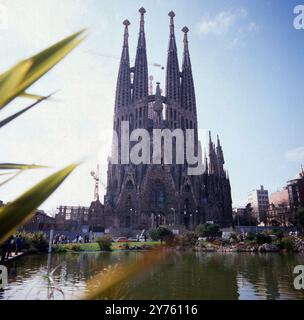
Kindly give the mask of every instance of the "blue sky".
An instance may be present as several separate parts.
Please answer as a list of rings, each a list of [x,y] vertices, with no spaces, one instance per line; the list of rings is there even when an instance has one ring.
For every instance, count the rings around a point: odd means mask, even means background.
[[[303,123],[304,113],[303,108],[304,30],[295,30],[293,26],[294,7],[302,1],[229,0],[154,0],[143,1],[131,0],[42,0],[17,0],[13,2],[2,0],[0,6],[5,7],[7,15],[7,27],[0,28],[0,39],[3,47],[0,53],[0,71],[5,70],[20,59],[27,57],[75,31],[85,27],[90,28],[90,36],[83,44],[29,92],[44,94],[60,89],[55,101],[51,101],[28,113],[11,125],[2,130],[0,161],[38,163],[54,165],[54,169],[26,173],[0,190],[0,199],[7,201],[11,200],[54,170],[76,160],[87,160],[42,207],[53,215],[58,204],[77,205],[88,205],[93,198],[94,184],[89,172],[100,162],[104,163],[108,154],[109,136],[107,128],[111,130],[118,61],[121,51],[123,29],[122,22],[126,17],[131,21],[130,32],[130,54],[134,58],[139,26],[138,9],[143,5],[146,9],[146,31],[149,61],[166,65],[169,31],[169,19],[167,15],[170,10],[176,11],[176,30],[180,60],[182,59],[182,27],[186,25],[190,28],[189,38],[193,70],[195,80],[200,128],[212,131],[214,136],[218,133],[221,137],[232,186],[234,205],[244,205],[249,191],[262,184],[271,191],[277,190],[297,174],[304,160]],[[29,102],[23,99],[12,104],[1,114],[1,119]],[[152,66],[149,71],[163,86],[166,73]],[[106,166],[102,165],[103,181],[106,176]]]

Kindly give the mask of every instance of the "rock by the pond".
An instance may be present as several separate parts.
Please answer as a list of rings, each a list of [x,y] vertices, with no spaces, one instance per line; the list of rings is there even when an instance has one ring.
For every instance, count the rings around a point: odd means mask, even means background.
[[[295,241],[295,251],[298,252],[304,252],[304,240],[303,240],[300,238],[296,238]]]
[[[266,244],[268,243],[261,245],[258,249],[259,252],[278,252],[279,250],[279,249],[276,245],[272,244]]]

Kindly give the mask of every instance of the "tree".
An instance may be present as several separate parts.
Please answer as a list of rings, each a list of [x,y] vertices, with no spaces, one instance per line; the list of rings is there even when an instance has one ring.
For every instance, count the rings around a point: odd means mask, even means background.
[[[182,246],[183,247],[192,247],[196,245],[198,238],[197,234],[193,232],[186,232],[178,237],[177,240],[178,245]]]
[[[112,247],[112,237],[107,235],[108,236],[104,236],[97,239],[96,242],[97,242],[99,246],[101,251],[110,251],[112,250],[111,245]]]
[[[198,237],[214,237],[221,236],[220,228],[219,225],[213,224],[201,224],[197,226],[196,231],[195,231]]]
[[[304,207],[298,209],[295,217],[296,223],[297,225],[301,230],[303,233],[304,227]]]
[[[265,244],[266,243],[268,244],[272,242],[272,240],[270,236],[266,234],[262,233],[258,233],[256,236],[256,240],[259,245]]]
[[[163,227],[160,227],[156,229],[150,231],[150,236],[153,241],[165,241],[171,238],[173,235],[172,231],[168,229]]]
[[[257,219],[253,216],[253,209],[251,205],[251,203],[248,203],[245,208],[245,212],[244,215],[240,216],[239,219],[239,224],[243,226],[255,226],[259,223],[257,223]]]

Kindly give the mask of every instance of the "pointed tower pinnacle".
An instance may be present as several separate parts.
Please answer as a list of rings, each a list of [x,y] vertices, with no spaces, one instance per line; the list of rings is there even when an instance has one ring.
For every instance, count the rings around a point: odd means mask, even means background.
[[[170,18],[170,33],[169,44],[167,64],[166,87],[166,95],[168,99],[176,102],[180,102],[180,72],[178,58],[176,42],[175,36],[175,32],[174,21],[175,13],[172,11],[168,14]]]
[[[146,12],[145,8],[141,7],[139,10],[140,15],[141,13],[140,26],[140,32],[144,32],[144,24],[145,26],[144,16]]]
[[[131,100],[131,85],[130,70],[129,47],[128,42],[129,34],[128,29],[130,22],[126,19],[123,23],[125,27],[124,33],[123,46],[121,58],[119,71],[117,83],[116,96],[115,105],[115,109],[118,109],[122,107],[126,107],[130,104]]]
[[[130,25],[131,24],[129,20],[127,18],[125,21],[124,19],[123,25],[125,26],[124,39],[124,47],[128,47],[128,43],[129,35],[128,28]]]
[[[146,48],[145,30],[144,26],[145,26],[144,14],[145,16],[146,10],[142,7],[139,11],[140,15],[140,29],[137,50],[135,64],[134,73],[133,96],[133,101],[135,102],[148,96],[148,68]]]
[[[171,11],[170,11],[168,15],[170,18],[170,36],[174,36],[174,17],[176,16],[175,12]]]
[[[191,111],[195,114],[196,114],[196,101],[194,84],[192,71],[191,64],[189,49],[188,33],[189,31],[188,27],[184,27],[182,30],[184,33],[184,47],[183,62],[182,71],[181,94],[181,101],[182,107]]]
[[[220,176],[225,177],[224,165],[225,163],[223,151],[220,141],[219,135],[217,135],[217,145],[216,152],[218,168],[218,172]]]
[[[209,170],[208,162],[208,158],[206,149],[204,149],[205,161],[205,174],[209,175],[208,174]]]
[[[160,84],[158,81],[157,84],[155,98],[155,102],[153,106],[154,111],[157,115],[156,124],[157,127],[161,127],[163,119],[162,113],[163,111],[163,105],[161,93]]]
[[[218,172],[218,165],[217,156],[214,143],[213,143],[211,135],[211,133],[209,130],[209,173],[212,174],[217,174]]]

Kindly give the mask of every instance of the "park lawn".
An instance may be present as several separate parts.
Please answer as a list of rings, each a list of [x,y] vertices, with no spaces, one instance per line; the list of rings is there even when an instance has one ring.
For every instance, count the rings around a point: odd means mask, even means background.
[[[69,251],[75,251],[80,252],[84,251],[91,252],[95,252],[100,251],[100,249],[98,243],[72,243],[68,244],[65,244],[59,245]],[[153,246],[158,245],[160,245],[160,242],[155,242],[151,241],[153,242],[128,242],[129,247],[141,247],[145,245]],[[126,243],[121,243],[113,242],[112,244],[112,248],[114,251],[122,249],[120,248]]]
[[[66,244],[62,245],[66,250],[77,251],[90,251],[94,252],[96,251],[100,251],[100,247],[99,247],[98,243],[69,243],[71,244]]]
[[[128,245],[131,247],[142,247],[146,245],[151,246],[161,245],[160,244],[160,242],[150,241],[152,242],[127,242]],[[120,250],[120,249],[125,243],[121,242],[120,243],[116,242],[113,242],[112,245],[112,249],[115,250]]]

